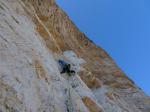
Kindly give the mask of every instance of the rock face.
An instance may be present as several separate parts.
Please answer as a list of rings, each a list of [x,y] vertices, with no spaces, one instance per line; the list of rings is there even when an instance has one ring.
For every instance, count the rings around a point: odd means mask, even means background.
[[[137,87],[120,69],[111,58],[102,48],[98,47],[81,32],[78,29],[69,18],[57,5],[54,0],[0,0],[0,112],[150,112],[150,98],[145,95],[142,90]],[[67,74],[60,74],[60,68],[57,62],[58,59],[62,59],[67,61],[72,64],[72,68],[77,71],[77,74],[69,77]]]

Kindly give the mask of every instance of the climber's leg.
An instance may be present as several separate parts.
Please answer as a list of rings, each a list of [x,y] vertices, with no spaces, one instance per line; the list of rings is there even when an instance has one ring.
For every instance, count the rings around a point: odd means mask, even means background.
[[[67,69],[66,67],[64,68],[63,69],[60,73],[62,73],[60,74],[66,73]]]
[[[76,72],[74,70],[70,70],[70,73],[75,74]]]

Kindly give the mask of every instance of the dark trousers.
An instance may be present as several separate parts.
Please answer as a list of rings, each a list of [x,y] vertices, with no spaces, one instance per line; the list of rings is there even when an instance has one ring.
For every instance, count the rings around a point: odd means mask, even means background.
[[[64,67],[62,71],[60,72],[61,74],[66,73],[70,74],[71,76],[72,73],[75,74],[75,71],[74,70],[70,70],[68,67]]]

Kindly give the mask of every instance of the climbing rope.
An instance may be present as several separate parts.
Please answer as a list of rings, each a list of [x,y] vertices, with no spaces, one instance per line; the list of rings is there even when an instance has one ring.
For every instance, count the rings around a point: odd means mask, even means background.
[[[51,88],[51,92],[52,90],[51,95],[50,100],[51,98],[51,104],[50,105],[52,110],[50,111],[55,112],[55,97],[54,93],[55,95],[54,90],[54,86],[52,82]]]
[[[66,103],[67,107],[67,112],[73,112],[73,106],[71,96],[71,89],[70,85],[69,78],[71,75],[71,73],[67,73],[69,77],[67,78],[68,82],[68,91],[67,104]]]

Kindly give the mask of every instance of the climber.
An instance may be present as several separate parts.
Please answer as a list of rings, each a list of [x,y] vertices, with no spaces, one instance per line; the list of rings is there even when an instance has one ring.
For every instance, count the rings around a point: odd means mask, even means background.
[[[70,76],[72,75],[70,74],[75,74],[75,71],[73,70],[71,70],[71,64],[68,63],[62,60],[58,60],[58,62],[62,69],[61,73],[60,71],[61,74],[66,73]]]

